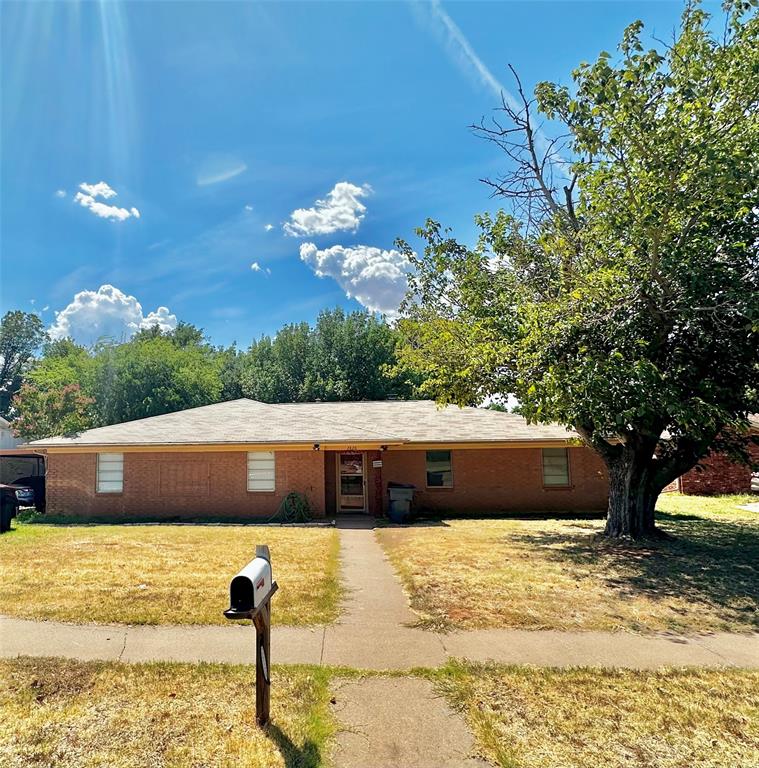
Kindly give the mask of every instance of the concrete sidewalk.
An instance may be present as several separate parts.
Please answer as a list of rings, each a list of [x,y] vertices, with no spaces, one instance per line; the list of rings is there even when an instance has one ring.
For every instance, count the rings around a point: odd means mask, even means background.
[[[272,631],[272,663],[344,666],[373,670],[404,670],[416,667],[435,667],[452,658],[554,667],[593,666],[608,668],[651,669],[663,666],[728,666],[759,669],[759,635],[714,634],[688,637],[661,634],[644,636],[625,633],[500,630],[479,630],[442,635],[410,628],[396,627],[335,625],[315,628],[274,627]],[[253,627],[162,626],[158,627],[85,625],[30,621],[0,616],[0,657],[11,658],[21,655],[58,656],[88,660],[118,660],[127,662],[164,661],[252,663],[254,638]]]
[[[759,669],[759,635],[714,634],[691,637],[661,634],[644,636],[627,633],[498,630],[483,630],[438,634],[410,627],[416,619],[393,571],[373,533],[370,519],[340,520],[342,573],[347,593],[340,620],[336,624],[314,628],[274,627],[272,631],[272,663],[342,666],[372,670],[404,670],[416,667],[437,667],[450,658],[558,667],[589,666],[649,669],[664,666],[729,666]],[[129,626],[75,625],[0,617],[0,656],[54,656],[135,662],[160,660],[250,663],[253,657],[254,631],[251,626]]]

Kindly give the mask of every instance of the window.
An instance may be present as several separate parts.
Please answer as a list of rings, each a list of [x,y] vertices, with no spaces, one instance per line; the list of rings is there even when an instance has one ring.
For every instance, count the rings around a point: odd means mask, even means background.
[[[97,493],[121,493],[123,490],[123,453],[99,453],[97,456]]]
[[[248,474],[247,487],[248,491],[275,491],[275,456],[274,452],[268,451],[248,452]]]
[[[426,451],[426,458],[427,487],[453,487],[452,477],[451,450],[440,450],[438,451]]]
[[[543,482],[544,486],[569,486],[568,450],[565,448],[547,448],[542,450],[543,462]]]

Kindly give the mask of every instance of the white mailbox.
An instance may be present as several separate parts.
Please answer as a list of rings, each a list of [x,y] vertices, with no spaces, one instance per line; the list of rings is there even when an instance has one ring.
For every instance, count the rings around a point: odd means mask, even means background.
[[[264,726],[269,722],[270,708],[270,670],[271,598],[278,588],[277,583],[273,581],[270,555],[268,545],[257,545],[255,558],[234,577],[230,584],[230,607],[223,613],[229,620],[252,619],[256,632],[256,719],[259,725]]]
[[[243,568],[232,580],[230,584],[230,608],[224,614],[229,618],[251,618],[271,596],[273,589],[273,585],[271,564],[267,556],[257,553],[256,557]]]

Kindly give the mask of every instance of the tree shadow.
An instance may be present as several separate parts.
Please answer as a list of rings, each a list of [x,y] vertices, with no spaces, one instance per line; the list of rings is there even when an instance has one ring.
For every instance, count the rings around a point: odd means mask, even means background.
[[[540,531],[511,534],[510,539],[528,547],[539,547],[542,556],[550,560],[575,565],[581,570],[590,570],[622,599],[644,596],[652,601],[675,597],[710,608],[718,618],[724,622],[759,631],[759,526],[737,521],[723,521],[692,516],[657,513],[657,519],[662,528],[676,538],[668,540],[642,542],[612,541],[576,531]]]
[[[270,722],[266,727],[266,733],[273,741],[283,758],[286,768],[319,768],[322,764],[320,748],[314,741],[308,739],[300,746],[296,745],[280,727]]]

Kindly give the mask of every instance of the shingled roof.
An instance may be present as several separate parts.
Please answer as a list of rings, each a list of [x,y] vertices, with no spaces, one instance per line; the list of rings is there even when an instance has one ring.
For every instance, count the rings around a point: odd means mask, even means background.
[[[268,404],[248,399],[230,401],[88,430],[73,436],[54,437],[31,442],[28,447],[40,448],[132,446],[311,444],[359,444],[452,443],[562,441],[578,436],[560,425],[530,425],[519,415],[479,408],[437,407],[433,401],[324,402],[289,404]]]

